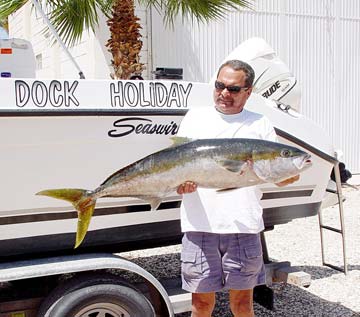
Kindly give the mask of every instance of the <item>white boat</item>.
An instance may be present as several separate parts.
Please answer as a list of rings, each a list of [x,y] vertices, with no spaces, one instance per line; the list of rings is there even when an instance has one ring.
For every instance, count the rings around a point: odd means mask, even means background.
[[[77,218],[76,211],[65,202],[35,195],[39,190],[65,187],[94,189],[113,172],[134,161],[171,144],[170,137],[175,135],[182,118],[190,107],[212,106],[212,84],[165,80],[149,81],[71,80],[42,80],[18,78],[0,79],[0,151],[1,155],[0,176],[0,261],[13,257],[24,258],[54,254],[96,251],[109,251],[114,252],[173,244],[180,242],[179,206],[182,198],[175,194],[167,198],[156,212],[150,212],[150,206],[137,199],[106,198],[98,200],[97,207],[84,242],[77,250],[73,250]],[[266,115],[275,126],[280,142],[292,144],[303,149],[312,155],[313,166],[301,175],[300,181],[283,188],[270,184],[262,185],[265,227],[270,228],[296,218],[316,215],[324,198],[331,171],[336,161],[334,151],[329,138],[320,127],[307,119],[298,112],[296,83],[290,73],[282,72],[286,67],[275,67],[273,73],[263,74],[256,65],[263,65],[267,62],[280,66],[275,54],[259,54],[247,60],[259,74],[255,87],[260,94],[253,94],[246,105],[249,109]],[[276,101],[262,97],[274,85],[282,90],[266,95],[276,97]],[[291,108],[291,92],[285,99],[279,92],[286,95],[286,90],[295,92]],[[282,84],[291,81],[293,85],[278,85],[280,74]]]

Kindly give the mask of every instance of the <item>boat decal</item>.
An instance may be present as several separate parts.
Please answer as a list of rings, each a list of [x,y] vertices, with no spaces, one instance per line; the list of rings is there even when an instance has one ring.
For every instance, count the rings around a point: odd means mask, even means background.
[[[258,82],[267,71],[269,68],[269,67],[263,71],[255,81],[253,85],[255,88]]]
[[[147,118],[139,117],[127,117],[116,120],[113,124],[114,129],[110,130],[108,133],[108,137],[122,137],[132,133],[139,134],[145,134],[152,135],[150,134],[172,135],[176,135],[179,129],[179,125],[173,121],[167,124],[162,124],[154,123],[151,119]]]
[[[28,115],[33,113],[46,114],[54,111],[58,116],[62,113],[77,113],[78,110],[82,111],[99,112],[110,110],[118,111],[147,111],[162,110],[166,112],[187,110],[193,105],[206,104],[213,99],[209,83],[201,83],[173,80],[90,80],[86,81],[78,80],[19,79],[7,78],[1,79],[0,92],[2,99],[2,105],[1,113],[14,112],[18,114],[24,111]]]
[[[263,97],[269,99],[271,96],[272,95],[280,88],[281,88],[281,85],[279,80],[278,80],[263,93],[262,94]]]
[[[291,92],[292,89],[296,86],[297,82],[297,81],[295,78],[294,84],[290,87],[286,93],[281,96],[278,100],[279,101]]]

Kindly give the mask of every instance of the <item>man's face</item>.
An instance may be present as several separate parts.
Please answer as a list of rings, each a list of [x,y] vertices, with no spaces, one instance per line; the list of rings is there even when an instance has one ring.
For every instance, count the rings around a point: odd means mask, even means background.
[[[220,88],[214,88],[214,92],[213,95],[216,109],[220,112],[226,114],[236,114],[241,112],[246,102],[252,91],[252,87],[242,89],[238,92],[231,92],[226,88],[222,89],[225,84],[225,87],[237,86],[244,87],[246,86],[245,81],[246,77],[245,73],[241,70],[237,71],[228,66],[226,66],[221,69],[216,82],[223,83],[217,86],[223,86]]]

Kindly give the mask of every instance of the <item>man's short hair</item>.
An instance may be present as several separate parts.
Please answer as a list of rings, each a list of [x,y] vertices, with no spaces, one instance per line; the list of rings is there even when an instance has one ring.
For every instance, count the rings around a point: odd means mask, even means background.
[[[234,70],[236,71],[240,71],[240,70],[244,72],[246,76],[245,83],[246,87],[251,87],[253,84],[255,76],[255,74],[254,70],[249,64],[239,60],[229,60],[227,61],[221,65],[218,71],[217,76],[218,77],[221,70],[223,68],[226,66],[230,67]]]
[[[135,74],[129,77],[131,78],[128,79],[133,80],[143,80],[143,77],[142,76],[138,74]]]

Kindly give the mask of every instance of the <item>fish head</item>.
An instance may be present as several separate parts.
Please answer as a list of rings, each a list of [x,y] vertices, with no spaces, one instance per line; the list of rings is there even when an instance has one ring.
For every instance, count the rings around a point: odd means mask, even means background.
[[[278,143],[273,143],[270,147],[259,148],[253,151],[252,155],[253,163],[253,170],[258,177],[265,182],[270,183],[277,183],[301,173],[312,165],[311,156],[307,153],[295,147]]]

